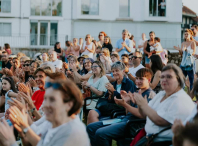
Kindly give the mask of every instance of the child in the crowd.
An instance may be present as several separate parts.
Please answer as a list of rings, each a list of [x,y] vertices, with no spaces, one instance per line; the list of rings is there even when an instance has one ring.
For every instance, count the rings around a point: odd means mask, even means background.
[[[12,98],[16,98],[18,96],[17,91],[15,87],[15,85],[14,80],[10,77],[4,77],[2,80],[2,86],[1,95],[4,96],[5,96],[5,113],[1,113],[1,117],[4,118],[5,116],[6,120],[9,124],[11,126],[12,124],[10,120],[6,118],[5,115],[6,112],[10,107],[8,103],[9,100],[12,101],[11,98],[12,96]]]
[[[155,44],[152,46],[150,46],[150,52],[154,52],[152,53],[156,54],[160,55],[160,53],[163,52],[163,49],[160,42],[160,38],[156,37],[155,37],[154,41],[155,39]]]
[[[102,47],[98,46],[95,51],[96,55],[95,53],[94,58],[95,56],[94,60],[99,60],[100,56],[100,54],[102,51]]]

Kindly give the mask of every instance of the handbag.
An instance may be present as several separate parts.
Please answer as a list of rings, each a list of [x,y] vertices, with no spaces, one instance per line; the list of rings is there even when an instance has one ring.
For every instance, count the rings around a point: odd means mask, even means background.
[[[139,139],[141,140],[139,141],[134,145],[137,146],[151,146],[153,142],[153,141],[158,135],[167,130],[171,129],[171,126],[167,126],[169,127],[163,129],[159,132],[155,134],[151,134],[147,136],[142,138],[143,139]]]

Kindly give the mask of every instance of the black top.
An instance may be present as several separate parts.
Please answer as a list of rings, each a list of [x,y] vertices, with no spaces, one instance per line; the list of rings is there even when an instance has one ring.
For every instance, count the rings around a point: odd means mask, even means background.
[[[61,53],[61,47],[60,49],[54,48],[54,51],[58,53]]]
[[[2,62],[2,68],[6,68],[11,69],[11,65],[12,66],[10,62],[8,61],[6,65],[5,62]]]
[[[108,48],[110,52],[111,53],[113,49],[112,43],[111,45],[110,43],[106,44],[104,43],[102,46],[102,48]]]
[[[148,40],[147,43],[146,51],[149,52],[150,52],[150,43],[149,45],[150,40]],[[148,56],[148,54],[145,55]]]

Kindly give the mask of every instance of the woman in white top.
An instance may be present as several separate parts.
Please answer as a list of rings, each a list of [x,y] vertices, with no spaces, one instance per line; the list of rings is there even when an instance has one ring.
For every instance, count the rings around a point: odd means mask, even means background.
[[[24,111],[20,112],[15,106],[10,108],[10,112],[9,116],[16,127],[17,124],[17,129],[23,131],[27,140],[32,144],[30,145],[39,146],[65,146],[63,145],[71,146],[75,146],[79,145],[84,146],[89,146],[89,141],[84,124],[80,122],[79,118],[74,116],[79,112],[79,110],[82,105],[82,95],[80,91],[76,85],[72,81],[68,80],[61,81],[60,80],[53,82],[46,82],[45,86],[46,90],[45,94],[44,105],[43,105],[45,110],[46,120],[52,124],[52,128],[49,128],[47,132],[40,137],[34,133],[28,124],[27,119],[27,115]],[[5,144],[5,143],[9,146],[18,146],[15,142],[14,134],[13,133],[13,129],[9,128],[5,121],[4,124],[0,123],[0,142]],[[19,123],[14,123],[17,119]],[[76,135],[78,137],[76,140]]]
[[[92,67],[91,66],[93,75],[90,77],[88,81],[86,81],[82,82],[83,89],[84,88],[90,88],[92,94],[91,96],[93,97],[102,96],[107,90],[105,86],[107,82],[108,84],[109,82],[106,76],[105,75],[105,71],[103,66],[101,62],[99,61],[94,61]],[[88,109],[95,109],[96,104],[98,100],[99,99],[96,99],[92,100],[87,100],[87,105],[89,105],[85,107]]]
[[[180,119],[183,121],[189,116],[193,109],[195,105],[191,99],[186,93],[183,89],[184,85],[184,77],[181,70],[177,65],[173,64],[169,64],[163,68],[161,76],[161,86],[164,91],[159,92],[148,104],[146,98],[143,98],[140,94],[136,93],[135,92],[133,98],[132,96],[133,102],[135,102],[138,106],[139,110],[142,116],[146,118],[146,121],[145,130],[147,134],[154,134],[159,132],[163,129],[172,124],[173,124],[175,119]],[[160,135],[171,137],[173,133],[169,130],[164,132]]]
[[[87,34],[86,37],[86,42],[84,42],[83,47],[81,50],[81,54],[82,52],[81,56],[83,55],[87,55],[90,57],[88,58],[93,58],[93,54],[95,51],[95,46],[91,39],[91,35],[89,34]]]

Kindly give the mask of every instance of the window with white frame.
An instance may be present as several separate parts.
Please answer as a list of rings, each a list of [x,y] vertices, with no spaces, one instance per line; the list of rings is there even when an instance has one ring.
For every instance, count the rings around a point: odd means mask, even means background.
[[[0,0],[0,12],[6,13],[10,13],[11,11],[11,0]]]
[[[81,0],[81,14],[86,15],[99,15],[99,0]]]
[[[166,15],[166,0],[149,0],[149,16],[158,16],[165,17]]]
[[[49,46],[53,46],[57,41],[58,26],[57,22],[40,21],[38,22],[31,22],[30,27],[31,25],[30,34],[30,45],[37,46],[35,45]]]
[[[62,0],[31,0],[31,15],[34,16],[62,16]]]
[[[11,23],[0,23],[0,36],[11,36]]]
[[[119,0],[119,17],[130,17],[130,0]]]

